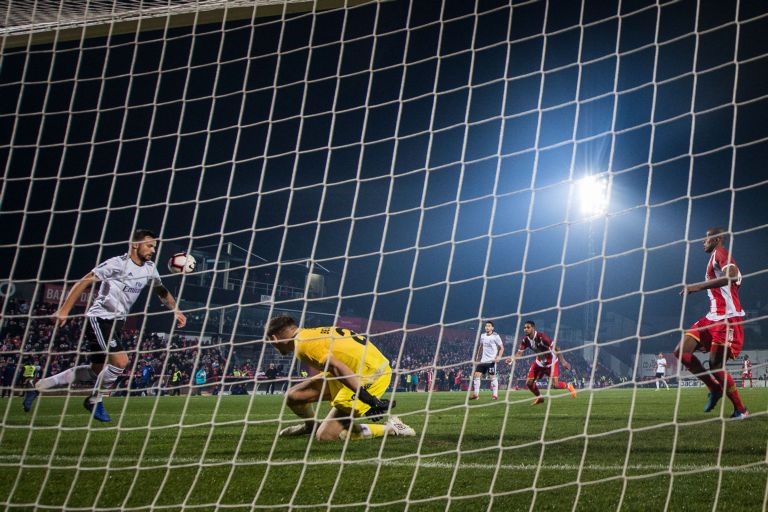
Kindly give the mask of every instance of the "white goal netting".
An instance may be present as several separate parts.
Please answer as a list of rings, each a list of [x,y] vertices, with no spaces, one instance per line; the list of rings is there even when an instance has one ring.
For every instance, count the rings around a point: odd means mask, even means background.
[[[594,1],[142,0],[0,0],[0,350],[0,506],[10,510],[467,510],[765,509],[768,503],[766,428],[768,362],[766,285],[768,110],[768,6],[760,2]],[[284,393],[317,373],[262,342],[269,318],[288,313],[304,327],[332,326],[366,335],[390,361],[394,377],[385,395],[398,403],[391,412],[416,430],[415,437],[320,442],[309,436],[279,437],[280,430],[300,424]],[[119,334],[130,361],[103,403],[112,421],[92,419],[81,404],[94,385],[86,381],[35,394],[35,382],[91,361],[84,316],[97,291],[85,289],[63,327],[51,318],[80,278],[106,259],[125,253],[132,232],[143,227],[158,234],[157,268],[188,319],[181,328],[153,294],[143,293]],[[721,227],[742,275],[741,302],[746,312],[744,350],[725,364],[751,417],[733,422],[728,396],[706,414],[707,389],[678,362],[673,348],[709,305],[703,293],[680,297],[682,286],[702,281],[708,260],[701,243],[711,227]],[[511,362],[527,320],[555,340],[568,364],[560,366],[559,382],[537,379],[543,402],[534,408],[527,376],[534,359],[530,350]],[[492,320],[505,348],[494,378],[486,373],[475,401],[473,365],[485,323]],[[198,259],[194,273],[172,274],[165,263],[179,251]],[[663,378],[658,378],[659,353],[667,361]],[[329,405],[317,404],[314,415],[323,418]]]

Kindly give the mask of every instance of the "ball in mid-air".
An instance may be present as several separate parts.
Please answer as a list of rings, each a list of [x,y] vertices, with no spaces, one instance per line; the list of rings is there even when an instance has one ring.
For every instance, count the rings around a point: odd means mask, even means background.
[[[196,264],[196,259],[190,254],[181,252],[173,255],[168,262],[168,268],[173,273],[188,273],[194,271]]]

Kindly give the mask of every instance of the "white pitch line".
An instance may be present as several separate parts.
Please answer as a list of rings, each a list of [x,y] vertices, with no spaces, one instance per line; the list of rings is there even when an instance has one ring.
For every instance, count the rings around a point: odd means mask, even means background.
[[[145,457],[141,459],[142,469],[152,469],[148,465],[173,467],[177,465],[192,464],[213,464],[234,463],[240,465],[272,463],[283,466],[291,463],[302,464],[376,465],[402,467],[417,467],[427,469],[453,469],[457,467],[461,469],[529,471],[535,469],[573,471],[581,469],[595,471],[621,471],[625,470],[669,471],[669,465],[658,464],[602,465],[588,464],[583,467],[573,464],[547,464],[540,466],[533,464],[504,464],[498,465],[474,463],[460,463],[408,460],[376,460],[342,461],[335,459],[311,459],[306,461],[291,459],[246,459],[214,458],[206,457],[203,463],[199,457],[176,457],[172,459],[160,457]],[[28,455],[24,457],[20,455],[0,455],[0,462],[18,464],[26,463],[49,464],[55,463],[90,464],[100,463],[103,467],[85,466],[87,470],[100,469],[127,469],[109,464],[134,464],[138,462],[136,458],[124,457],[84,456],[86,457],[66,456]],[[745,466],[727,466],[677,465],[672,468],[672,472],[710,471],[745,472],[750,473],[756,472],[765,473],[767,469],[764,463]],[[57,467],[52,465],[52,470]]]

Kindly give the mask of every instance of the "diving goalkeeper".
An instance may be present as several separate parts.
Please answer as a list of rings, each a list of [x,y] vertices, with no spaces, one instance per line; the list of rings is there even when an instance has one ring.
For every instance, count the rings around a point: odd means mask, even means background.
[[[370,423],[353,423],[354,418],[364,416],[370,417],[372,421],[377,421],[390,410],[390,401],[381,398],[390,384],[392,371],[389,362],[373,344],[364,336],[340,327],[299,328],[291,316],[278,316],[271,319],[266,330],[266,338],[283,356],[293,352],[296,358],[321,372],[313,377],[289,388],[286,394],[286,404],[304,423],[284,428],[279,436],[297,436],[314,434],[318,441],[328,441],[382,437],[386,434],[398,436],[415,436],[415,430],[400,421],[396,416],[392,416],[382,425]],[[312,404],[328,400],[332,407],[325,419],[320,422],[315,422]]]

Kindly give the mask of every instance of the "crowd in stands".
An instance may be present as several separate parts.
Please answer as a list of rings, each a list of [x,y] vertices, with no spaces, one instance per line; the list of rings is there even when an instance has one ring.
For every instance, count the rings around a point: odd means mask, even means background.
[[[207,338],[175,335],[168,340],[156,334],[145,334],[139,342],[139,331],[135,329],[123,329],[122,341],[130,360],[128,369],[115,385],[115,393],[120,394],[139,390],[145,393],[156,388],[181,387],[189,386],[195,374],[202,369],[206,375],[206,386],[210,385],[211,392],[217,392],[225,372],[239,380],[254,379],[257,375],[256,364],[250,359],[240,360],[234,352],[228,366],[229,344],[218,344]],[[10,387],[18,377],[18,368],[27,363],[33,364],[37,370],[37,378],[49,376],[75,365],[87,363],[88,353],[87,341],[82,340],[83,317],[74,316],[63,326],[55,330],[51,315],[57,310],[55,305],[44,303],[35,304],[32,308],[25,302],[12,299],[8,302],[0,331],[0,374],[3,378],[3,387]],[[15,374],[9,368],[17,369]]]
[[[283,390],[289,365],[269,351],[261,358],[262,343],[258,342],[231,346],[228,341],[222,343],[216,338],[181,335],[174,335],[168,339],[163,335],[144,333],[140,341],[138,329],[124,329],[122,339],[130,359],[129,367],[113,389],[115,394],[186,393],[190,386],[193,392],[215,394],[225,391],[235,394],[251,392],[255,389]],[[88,361],[87,342],[82,339],[83,317],[73,316],[63,327],[55,328],[51,317],[57,306],[45,302],[31,305],[25,302],[9,299],[0,328],[0,377],[4,388],[9,388],[20,375],[19,368],[25,364],[34,364],[38,379]],[[442,391],[466,389],[466,384],[471,377],[473,353],[475,349],[473,334],[468,332],[467,339],[445,339],[438,345],[436,337],[414,334],[394,333],[370,336],[374,343],[390,360],[397,373],[393,385],[402,390],[435,390]],[[613,385],[620,382],[610,371],[598,364],[593,373],[591,364],[579,357],[568,356],[573,368],[569,371],[561,371],[561,380],[574,383],[578,387],[596,387]],[[500,387],[522,388],[532,358],[524,358],[509,367],[503,361],[499,366]],[[281,381],[277,386],[266,384],[259,388],[258,381],[266,378],[265,371],[271,362],[273,366],[271,374]],[[307,376],[297,366],[295,378]],[[505,355],[510,355],[513,347],[505,347]]]

